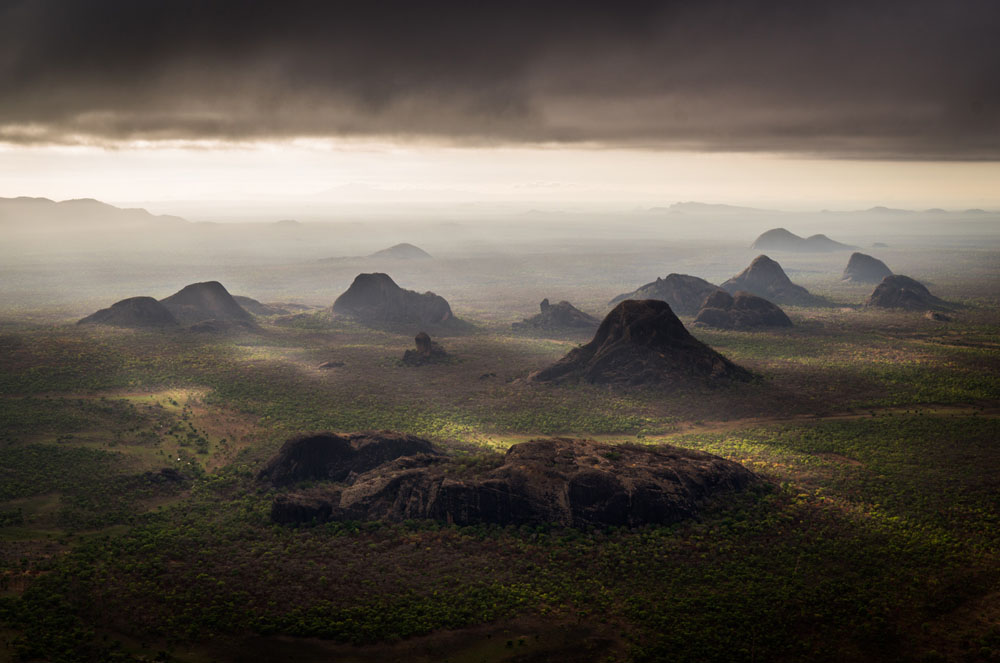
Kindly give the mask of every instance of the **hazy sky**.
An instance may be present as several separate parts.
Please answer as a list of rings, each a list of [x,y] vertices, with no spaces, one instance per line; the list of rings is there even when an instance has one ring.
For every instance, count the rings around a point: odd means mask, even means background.
[[[957,206],[1000,206],[1000,4],[994,0],[802,1],[518,2],[205,2],[201,0],[0,0],[0,195],[89,196],[113,200],[219,200],[297,196],[385,200],[384,189],[422,199],[645,205],[691,199],[750,204]]]

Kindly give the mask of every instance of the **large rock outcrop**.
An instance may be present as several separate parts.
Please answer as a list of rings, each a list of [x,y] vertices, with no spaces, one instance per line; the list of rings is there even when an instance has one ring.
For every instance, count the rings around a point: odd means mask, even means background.
[[[695,319],[694,324],[723,329],[743,330],[770,327],[792,327],[792,322],[781,308],[765,299],[746,292],[737,292],[735,296],[721,290],[706,299],[702,308]]]
[[[501,525],[548,524],[579,527],[598,526],[631,526],[672,523],[694,516],[700,507],[713,498],[745,488],[757,478],[743,466],[708,453],[666,446],[609,445],[587,440],[559,438],[532,441],[512,446],[497,468],[475,471],[442,455],[424,454],[402,457],[350,478],[345,484],[321,486],[276,497],[270,517],[281,524],[350,520],[389,520],[432,519],[462,525],[489,523]]]
[[[260,471],[258,478],[278,487],[290,485],[304,481],[345,481],[353,474],[364,473],[399,457],[421,455],[435,455],[435,451],[429,442],[414,436],[388,431],[368,431],[363,432],[340,434],[324,432],[299,435],[285,442],[275,457]]]
[[[166,328],[178,326],[178,321],[170,311],[163,304],[151,297],[140,296],[125,299],[114,303],[111,307],[100,310],[80,320],[77,324],[98,324],[131,328]]]
[[[440,344],[434,342],[426,332],[421,331],[415,337],[415,348],[406,350],[401,360],[403,364],[411,366],[417,366],[435,363],[440,363],[448,361],[450,357]]]
[[[765,255],[760,255],[742,272],[723,283],[721,287],[732,295],[742,290],[779,304],[806,306],[823,304],[823,300],[811,294],[803,287],[793,283],[784,272],[779,263]]]
[[[675,387],[696,382],[713,382],[750,379],[750,373],[733,363],[692,336],[665,302],[657,300],[627,300],[622,302],[605,317],[591,342],[573,350],[555,364],[530,376],[531,380],[541,382],[557,382],[579,380],[597,384],[642,385]]]
[[[431,292],[421,293],[401,288],[386,273],[362,273],[357,276],[348,290],[339,296],[333,305],[333,312],[348,315],[366,324],[389,325],[410,324],[433,325],[443,325],[455,320],[449,305],[445,299]]]
[[[884,278],[868,298],[866,306],[875,308],[894,309],[901,309],[914,311],[937,310],[950,310],[953,306],[931,294],[925,286],[912,278],[901,275],[891,275]]]
[[[701,278],[689,275],[672,273],[665,277],[644,285],[632,292],[619,295],[611,300],[610,304],[616,304],[627,299],[652,299],[665,301],[676,314],[685,315],[694,315],[700,308],[705,299],[714,293],[720,291],[719,287]]]
[[[234,325],[251,327],[255,326],[254,317],[238,303],[222,284],[216,281],[189,284],[176,293],[159,301],[183,324],[192,325],[209,321],[213,321],[220,326],[230,327]]]
[[[793,233],[784,228],[777,228],[766,231],[752,243],[751,248],[762,251],[816,252],[828,252],[838,250],[847,250],[857,248],[833,240],[822,234],[817,234],[804,238]]]
[[[843,273],[842,280],[857,283],[879,283],[887,276],[892,276],[892,272],[884,262],[866,254],[856,252],[851,255]]]
[[[600,325],[600,320],[576,308],[569,301],[562,301],[552,305],[546,297],[540,304],[540,313],[519,323],[513,323],[513,329],[570,330],[593,329]]]

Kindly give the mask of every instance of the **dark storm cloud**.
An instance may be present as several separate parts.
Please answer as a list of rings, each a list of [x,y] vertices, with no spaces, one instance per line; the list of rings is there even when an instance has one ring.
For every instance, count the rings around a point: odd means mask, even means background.
[[[378,2],[207,2],[203,0],[8,0],[0,6],[0,139],[17,142],[119,141],[126,139],[243,139],[306,136],[414,136],[466,143],[557,141],[703,150],[783,151],[847,157],[977,159],[1000,159],[1000,4],[991,0],[789,2],[764,1],[624,3]]]

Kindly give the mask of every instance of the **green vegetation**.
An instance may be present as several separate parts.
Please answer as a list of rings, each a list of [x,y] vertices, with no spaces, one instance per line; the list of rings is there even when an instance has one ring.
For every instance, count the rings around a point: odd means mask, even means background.
[[[230,656],[217,643],[258,643],[304,659],[318,641],[275,638],[321,638],[349,649],[343,660],[385,660],[387,650],[416,661],[444,629],[471,635],[441,655],[455,660],[505,660],[563,638],[570,632],[589,647],[580,659],[645,661],[900,660],[988,661],[1000,658],[1000,523],[996,485],[1000,462],[1000,336],[994,312],[979,308],[946,327],[915,315],[837,310],[793,310],[793,331],[751,333],[694,330],[699,337],[762,377],[751,384],[670,393],[527,384],[524,376],[569,351],[580,339],[543,339],[509,333],[507,323],[519,315],[510,304],[489,325],[441,341],[458,362],[407,369],[396,362],[413,339],[314,314],[283,325],[267,323],[261,335],[218,336],[3,323],[0,344],[0,614],[0,656],[58,661],[217,660]],[[759,487],[710,507],[701,519],[667,527],[581,531],[547,527],[456,527],[434,522],[340,523],[298,528],[274,525],[268,517],[273,493],[253,479],[257,470],[289,435],[310,429],[355,430],[389,428],[424,436],[459,455],[469,471],[494,466],[509,444],[543,435],[596,436],[609,441],[677,444],[739,460],[766,479]],[[836,283],[822,293],[847,300],[860,293]],[[334,359],[344,366],[320,371],[317,364]]]

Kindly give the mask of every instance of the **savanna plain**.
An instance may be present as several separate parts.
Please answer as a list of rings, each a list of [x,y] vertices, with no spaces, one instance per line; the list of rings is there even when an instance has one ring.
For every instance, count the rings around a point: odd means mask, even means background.
[[[897,272],[919,279],[953,307],[946,322],[914,312],[864,307],[873,286],[840,281],[849,252],[773,253],[793,281],[824,299],[822,306],[782,306],[795,326],[758,331],[717,330],[682,322],[698,339],[755,375],[749,382],[672,388],[537,383],[526,378],[592,338],[588,332],[515,329],[512,324],[537,313],[540,299],[565,300],[601,319],[613,297],[673,272],[695,274],[717,284],[742,270],[757,253],[748,244],[769,226],[753,226],[743,238],[671,240],[667,230],[640,241],[555,234],[522,243],[386,232],[363,251],[409,240],[432,253],[430,261],[351,256],[349,249],[302,257],[292,241],[273,257],[263,248],[213,261],[199,254],[143,256],[11,255],[4,266],[0,340],[0,660],[105,661],[638,661],[1000,661],[1000,244],[995,237],[944,242],[934,237],[893,238],[874,252]],[[433,520],[275,523],[269,514],[277,489],[257,479],[260,469],[294,434],[385,429],[420,436],[473,469],[497,466],[513,443],[555,436],[640,445],[667,444],[709,452],[742,464],[762,480],[712,503],[696,516],[668,525],[581,528],[550,525],[459,525]],[[256,328],[219,333],[77,325],[77,320],[126,296],[168,296],[188,283],[210,280],[284,311],[256,317]],[[410,367],[399,361],[420,327],[365,326],[329,308],[358,273],[387,272],[401,287],[443,295],[464,326],[426,330],[449,354],[446,362]]]

